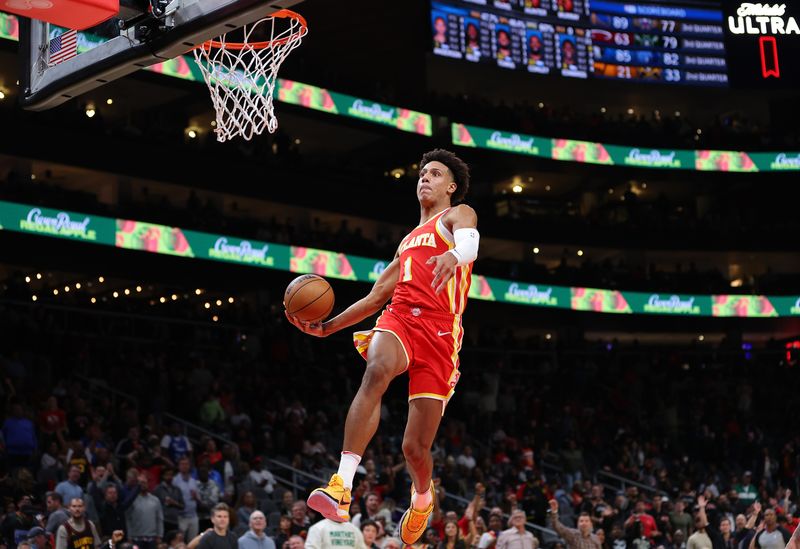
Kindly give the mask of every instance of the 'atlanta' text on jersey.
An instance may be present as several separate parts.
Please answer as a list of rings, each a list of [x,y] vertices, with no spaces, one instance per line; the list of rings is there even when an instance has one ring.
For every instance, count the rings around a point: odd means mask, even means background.
[[[435,265],[426,263],[430,258],[443,254],[454,247],[453,236],[443,223],[442,217],[449,210],[444,210],[410,232],[401,242],[399,249],[400,273],[392,300],[392,304],[416,307],[461,315],[464,311],[471,281],[471,265],[457,267],[454,275],[441,293],[437,294],[431,286],[434,278],[433,269]]]

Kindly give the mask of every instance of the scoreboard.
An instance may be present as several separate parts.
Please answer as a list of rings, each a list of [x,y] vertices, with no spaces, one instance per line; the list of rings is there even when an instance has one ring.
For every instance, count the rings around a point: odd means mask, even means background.
[[[644,81],[707,86],[728,86],[723,14],[720,6],[711,2],[686,4],[674,3],[645,4],[598,0],[433,0],[431,12],[434,54],[539,74],[556,74],[566,77]]]

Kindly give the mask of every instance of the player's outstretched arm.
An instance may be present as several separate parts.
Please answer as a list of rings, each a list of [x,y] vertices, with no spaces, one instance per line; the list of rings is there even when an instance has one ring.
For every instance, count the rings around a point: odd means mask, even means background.
[[[462,204],[451,209],[443,216],[443,221],[453,234],[455,241],[455,247],[442,255],[432,257],[427,261],[427,265],[433,265],[434,279],[431,286],[438,294],[445,288],[448,282],[455,274],[456,267],[471,264],[477,257],[479,242],[479,235],[477,229],[477,215],[472,207]]]
[[[391,297],[397,283],[399,272],[399,259],[396,255],[393,260],[385,269],[372,288],[368,295],[356,302],[341,313],[328,321],[311,323],[301,321],[286,313],[287,319],[300,330],[308,334],[318,337],[325,337],[343,329],[358,323],[379,311]]]

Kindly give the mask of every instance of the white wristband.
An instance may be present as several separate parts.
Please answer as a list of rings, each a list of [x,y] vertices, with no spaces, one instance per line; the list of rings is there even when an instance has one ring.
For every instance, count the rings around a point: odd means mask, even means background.
[[[455,247],[449,251],[457,260],[457,265],[462,266],[467,265],[475,261],[478,253],[480,236],[476,228],[462,228],[454,231]]]

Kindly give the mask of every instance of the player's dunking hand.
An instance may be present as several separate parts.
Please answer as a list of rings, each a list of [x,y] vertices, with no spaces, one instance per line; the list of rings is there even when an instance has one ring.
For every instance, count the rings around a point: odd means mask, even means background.
[[[436,294],[440,293],[446,286],[449,281],[453,278],[458,260],[453,254],[447,252],[443,254],[429,258],[426,263],[427,265],[436,264],[433,269],[434,279],[430,287],[435,288]]]
[[[313,322],[302,321],[284,311],[287,319],[291,323],[303,332],[310,335],[321,338],[330,335],[325,330],[322,322]]]

